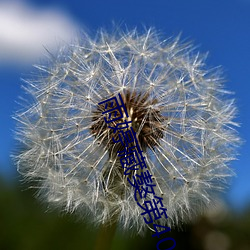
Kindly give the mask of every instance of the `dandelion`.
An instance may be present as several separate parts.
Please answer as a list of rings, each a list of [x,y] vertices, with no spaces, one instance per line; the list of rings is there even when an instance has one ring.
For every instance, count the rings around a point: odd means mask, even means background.
[[[134,228],[138,234],[146,229],[140,209],[134,200],[134,190],[127,180],[116,153],[121,149],[111,139],[117,136],[104,121],[103,108],[99,103],[109,98],[120,95],[126,107],[130,120],[144,154],[148,169],[152,175],[156,185],[155,192],[163,198],[164,204],[167,209],[168,219],[161,219],[161,225],[175,226],[190,220],[214,202],[214,195],[225,188],[228,178],[234,174],[228,163],[235,158],[235,149],[239,141],[234,120],[236,109],[229,92],[223,89],[223,81],[217,69],[207,70],[204,64],[205,57],[196,52],[191,43],[180,43],[179,38],[173,39],[161,40],[159,35],[154,29],[148,29],[143,35],[135,30],[110,34],[102,29],[94,40],[86,34],[82,34],[83,38],[78,42],[61,50],[56,57],[52,56],[51,61],[44,66],[36,66],[41,74],[33,80],[26,80],[25,89],[33,100],[15,116],[19,125],[17,135],[24,149],[16,158],[18,170],[27,180],[35,181],[38,194],[43,201],[64,211],[87,217],[97,224],[109,223],[116,220],[123,230]],[[150,194],[142,202],[151,198]]]

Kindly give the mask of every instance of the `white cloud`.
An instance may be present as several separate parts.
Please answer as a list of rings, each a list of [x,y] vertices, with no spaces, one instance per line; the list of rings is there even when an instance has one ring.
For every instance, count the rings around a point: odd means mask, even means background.
[[[45,47],[52,51],[62,42],[70,42],[76,31],[76,25],[63,13],[56,9],[44,10],[35,9],[21,2],[8,3],[0,3],[0,63],[11,62],[25,63],[38,60],[38,58],[45,54]]]

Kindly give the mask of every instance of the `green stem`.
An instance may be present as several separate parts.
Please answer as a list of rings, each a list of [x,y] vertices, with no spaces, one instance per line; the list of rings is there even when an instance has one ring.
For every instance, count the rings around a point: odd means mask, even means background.
[[[99,231],[97,235],[96,245],[95,246],[94,250],[110,250],[112,245],[112,241],[114,237],[116,230],[117,223],[115,222],[114,222],[110,225],[104,224],[100,226]]]

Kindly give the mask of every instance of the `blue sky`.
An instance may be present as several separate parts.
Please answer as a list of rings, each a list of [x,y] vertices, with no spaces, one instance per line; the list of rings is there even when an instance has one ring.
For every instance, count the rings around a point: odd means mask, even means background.
[[[55,36],[67,41],[71,39],[78,27],[86,29],[92,34],[100,27],[111,27],[112,21],[118,24],[126,25],[131,28],[136,26],[140,28],[153,26],[167,37],[175,35],[182,34],[181,38],[193,41],[201,52],[209,52],[207,63],[210,67],[222,65],[226,79],[225,88],[234,92],[239,112],[237,120],[241,125],[239,132],[244,142],[239,151],[238,160],[231,164],[238,176],[232,180],[231,187],[226,197],[234,207],[241,208],[250,203],[250,170],[249,166],[250,140],[250,113],[249,109],[250,97],[250,0],[131,0],[121,1],[117,0],[59,1],[43,0],[31,1],[0,2],[0,82],[1,86],[0,97],[0,106],[1,122],[0,136],[1,140],[0,147],[0,173],[5,179],[12,180],[16,179],[14,167],[11,167],[10,153],[15,149],[15,143],[13,137],[13,131],[15,127],[15,122],[11,117],[18,106],[16,102],[22,93],[21,84],[21,78],[29,75],[29,72],[34,71],[31,66],[46,54],[43,45],[47,46],[53,50],[58,42]]]

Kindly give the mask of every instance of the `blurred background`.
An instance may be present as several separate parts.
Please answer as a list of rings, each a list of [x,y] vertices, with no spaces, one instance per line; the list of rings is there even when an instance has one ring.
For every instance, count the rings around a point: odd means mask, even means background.
[[[250,250],[250,169],[249,163],[250,143],[250,115],[249,106],[250,84],[250,0],[99,0],[84,0],[80,1],[52,0],[6,1],[0,0],[0,126],[0,250],[79,249],[92,250],[98,230],[78,220],[73,215],[62,215],[57,212],[47,211],[46,207],[34,198],[34,193],[21,179],[12,163],[10,155],[17,150],[14,137],[15,122],[12,118],[14,112],[20,108],[17,97],[22,96],[22,78],[28,78],[35,70],[32,65],[37,64],[47,56],[47,50],[55,53],[61,43],[71,43],[80,29],[86,30],[93,36],[98,28],[104,27],[108,29],[112,27],[112,21],[123,27],[133,28],[137,26],[139,30],[152,26],[161,31],[164,37],[175,36],[181,34],[181,39],[193,41],[200,51],[205,53],[209,51],[207,63],[210,67],[222,65],[226,81],[225,88],[234,92],[236,101],[239,111],[237,120],[241,125],[239,132],[244,143],[239,150],[238,159],[231,164],[237,175],[231,182],[230,188],[222,196],[221,202],[205,215],[179,229],[173,229],[166,237],[172,236],[176,241],[177,245],[175,249],[206,250]],[[132,237],[117,231],[112,246],[112,250],[141,249],[156,249],[157,239],[152,238],[149,231],[145,237],[136,236]],[[160,249],[167,249],[167,245],[162,244]]]

